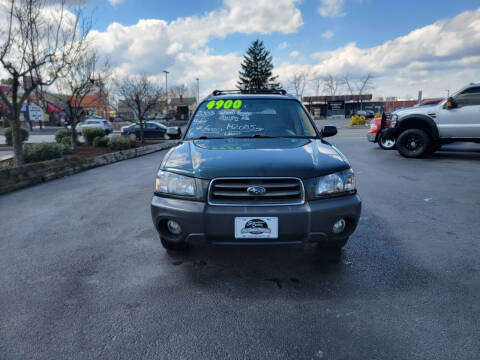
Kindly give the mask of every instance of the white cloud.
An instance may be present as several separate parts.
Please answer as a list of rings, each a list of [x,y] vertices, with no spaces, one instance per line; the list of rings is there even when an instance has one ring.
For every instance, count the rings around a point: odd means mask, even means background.
[[[244,33],[267,34],[273,32],[288,33],[296,31],[302,26],[302,17],[297,7],[299,0],[280,0],[275,3],[268,0],[246,0],[240,3],[232,0],[226,0],[223,7],[200,16],[181,18],[171,22],[156,19],[140,20],[136,25],[126,26],[116,23],[111,24],[105,32],[93,32],[99,49],[102,54],[110,56],[112,64],[119,75],[145,72],[163,83],[162,69],[170,70],[169,83],[192,83],[196,77],[200,78],[201,92],[218,88],[233,88],[236,82],[244,49],[239,49],[235,52],[219,54],[207,47],[209,40],[214,37],[223,37],[233,33]],[[479,81],[480,65],[480,9],[462,13],[451,19],[441,20],[374,47],[362,48],[355,43],[349,43],[337,49],[313,54],[316,64],[301,64],[298,51],[292,51],[290,60],[280,64],[278,59],[274,58],[275,73],[280,75],[280,81],[286,82],[296,72],[308,72],[317,76],[350,74],[354,77],[371,72],[376,76],[374,94],[384,96],[414,94],[421,88],[426,96],[441,96],[447,88],[453,90],[473,81]],[[289,44],[281,42],[278,48],[286,48]],[[306,89],[306,94],[313,89]]]
[[[480,10],[465,12],[449,20],[442,20],[435,23],[415,30],[406,35],[372,48],[361,49],[354,43],[350,43],[345,46],[334,51],[318,53],[311,56],[322,60],[322,67],[331,72],[341,72],[349,69],[353,71],[361,71],[382,72],[397,69],[413,71],[420,68],[427,69],[431,68],[433,64],[442,64],[442,67],[460,61],[466,57],[480,54]]]
[[[343,16],[345,15],[343,7],[344,7],[344,0],[320,0],[320,7],[318,8],[319,14],[323,17],[334,17]]]
[[[457,89],[471,82],[480,82],[480,9],[476,10],[464,12],[451,19],[438,21],[433,24],[417,29],[404,36],[386,42],[378,46],[367,48],[360,48],[354,43],[350,43],[333,51],[329,51],[313,54],[313,58],[319,60],[318,64],[309,66],[309,71],[319,76],[330,74],[338,76],[348,73],[352,76],[359,76],[370,72],[376,76],[375,85],[375,93],[379,95],[395,95],[402,96],[407,93],[414,94],[420,89],[424,90],[425,96],[438,96],[444,95],[444,89]],[[286,79],[299,69],[305,72],[305,66],[286,63],[276,69],[281,79]]]
[[[295,58],[299,56],[301,54],[297,51],[295,50],[291,52],[290,52],[289,56],[293,58]]]
[[[279,49],[284,49],[288,47],[288,43],[284,41],[285,42],[281,42],[278,46]]]
[[[257,34],[269,34],[275,32],[286,34],[296,32],[303,24],[301,13],[297,6],[301,0],[245,0],[241,2],[234,0],[224,0],[224,6],[203,15],[180,18],[170,22],[159,19],[140,19],[136,25],[127,26],[117,23],[110,24],[105,32],[92,31],[91,35],[102,55],[108,56],[119,74],[147,73],[153,76],[160,75],[163,69],[170,69],[172,83],[182,81],[189,82],[198,77],[214,86],[214,82],[222,83],[230,78],[237,77],[241,59],[237,54],[215,55],[206,47],[209,40],[213,37],[223,38],[232,33]]]
[[[330,39],[334,36],[334,32],[331,30],[327,30],[326,32],[322,33],[321,37],[326,39]]]
[[[112,4],[114,6],[124,2],[126,0],[108,0],[110,4]]]

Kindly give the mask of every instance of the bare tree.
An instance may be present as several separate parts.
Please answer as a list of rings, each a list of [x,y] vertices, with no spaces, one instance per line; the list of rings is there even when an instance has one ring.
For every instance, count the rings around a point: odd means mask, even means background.
[[[354,78],[348,73],[342,76],[343,84],[347,87],[349,94],[353,96],[355,93],[359,96],[358,103],[360,103],[360,111],[362,108],[362,95],[368,90],[373,88],[373,83],[374,77],[371,73],[361,76],[357,78]]]
[[[9,123],[12,129],[12,135],[15,166],[20,166],[24,163],[20,131],[20,116],[22,105],[39,86],[48,86],[54,83],[62,70],[67,66],[70,55],[82,48],[87,31],[82,31],[82,14],[79,10],[74,14],[66,10],[66,0],[60,0],[53,2],[46,0],[10,0],[7,5],[1,6],[7,15],[7,24],[6,29],[0,36],[4,40],[0,41],[0,64],[13,80],[8,94],[0,93],[0,98],[5,105]],[[21,88],[23,83],[23,93]]]
[[[294,91],[297,98],[302,98],[306,84],[308,80],[308,74],[305,72],[298,72],[300,73],[295,73],[290,79],[288,82],[289,87]]]
[[[316,76],[312,78],[311,81],[313,83],[313,87],[315,91],[315,96],[317,96],[317,98],[320,94],[320,90],[323,81],[321,77]]]
[[[181,85],[175,85],[170,87],[169,90],[169,97],[172,98],[177,98],[181,96],[185,96],[188,90],[186,86],[183,84],[179,84]]]
[[[144,143],[144,119],[149,110],[153,108],[161,98],[163,89],[150,81],[147,76],[144,74],[140,76],[130,76],[123,79],[117,84],[119,98],[124,101],[127,106],[133,111],[140,124],[140,132],[141,142]]]
[[[373,89],[373,83],[374,77],[371,73],[367,73],[369,74],[360,77],[357,83],[357,89],[359,97],[360,103],[360,110],[362,110],[362,95],[368,90]]]
[[[344,85],[347,87],[349,94],[353,96],[355,91],[354,89],[355,83],[354,85],[354,81],[351,77],[349,73],[348,73],[344,75],[343,76],[342,80]]]
[[[62,104],[62,108],[66,114],[70,118],[71,132],[71,148],[75,149],[77,141],[77,137],[76,126],[85,115],[84,104],[86,97],[96,93],[98,97],[98,105],[104,107],[108,107],[108,90],[106,86],[110,75],[110,70],[107,60],[98,70],[98,57],[96,51],[87,45],[83,50],[72,55],[67,66],[61,71],[56,83],[58,94],[50,94],[51,97],[56,98],[57,102]]]
[[[329,95],[333,96],[337,95],[338,90],[339,88],[342,84],[342,80],[339,79],[330,74],[328,74],[323,78],[324,84],[324,91],[326,91]]]

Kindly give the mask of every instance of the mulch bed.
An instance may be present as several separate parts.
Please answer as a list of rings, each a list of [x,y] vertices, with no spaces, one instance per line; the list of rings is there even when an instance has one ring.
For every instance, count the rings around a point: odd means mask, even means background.
[[[76,156],[83,159],[94,157],[105,154],[113,152],[119,150],[112,150],[108,147],[103,148],[90,146],[83,144],[78,146],[75,150],[72,155]],[[136,147],[146,146],[161,143],[164,141],[146,141],[143,145],[137,140]]]
[[[72,155],[84,159],[90,158],[102,155],[113,152],[114,152],[119,150],[112,150],[108,147],[103,148],[99,147],[90,146],[85,144],[80,144],[82,145],[78,145]],[[165,142],[163,140],[159,140],[155,141],[145,141],[143,145],[137,140],[136,147],[146,146]],[[13,159],[6,160],[0,161],[0,167],[10,165],[8,166],[13,166]]]

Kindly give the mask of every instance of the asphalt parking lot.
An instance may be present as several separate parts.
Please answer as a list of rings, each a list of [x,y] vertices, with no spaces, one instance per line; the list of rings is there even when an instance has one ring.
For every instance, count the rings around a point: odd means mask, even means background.
[[[152,225],[149,206],[153,185],[153,176],[165,152],[117,163],[0,196],[0,359],[398,359],[477,359],[480,353],[480,280],[479,213],[480,144],[450,145],[426,159],[404,159],[395,151],[383,151],[365,140],[366,129],[343,130],[331,140],[349,159],[357,174],[359,190],[364,206],[359,227],[341,254],[323,253],[313,246],[257,247],[217,247],[198,245],[185,255],[171,255],[163,250]]]

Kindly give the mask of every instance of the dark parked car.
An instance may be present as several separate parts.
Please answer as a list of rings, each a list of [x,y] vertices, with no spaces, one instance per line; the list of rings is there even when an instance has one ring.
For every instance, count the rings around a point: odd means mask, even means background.
[[[183,141],[167,153],[157,172],[151,204],[152,218],[164,248],[174,250],[186,249],[188,243],[205,240],[216,244],[279,244],[313,242],[325,247],[338,249],[344,246],[357,225],[361,210],[361,201],[357,194],[355,176],[346,158],[324,139],[337,133],[336,127],[326,126],[318,131],[304,106],[294,97],[280,91],[254,94],[244,91],[215,92],[199,105],[189,124]]]
[[[161,124],[154,122],[148,121],[144,123],[144,139],[163,139],[167,131],[167,127]],[[121,134],[125,136],[132,135],[130,134],[135,134],[137,139],[140,139],[140,125],[137,123],[131,125],[122,127],[121,130]]]
[[[356,112],[356,116],[357,115],[363,116],[368,119],[370,118],[374,118],[375,116],[375,112],[371,110],[360,110]]]

